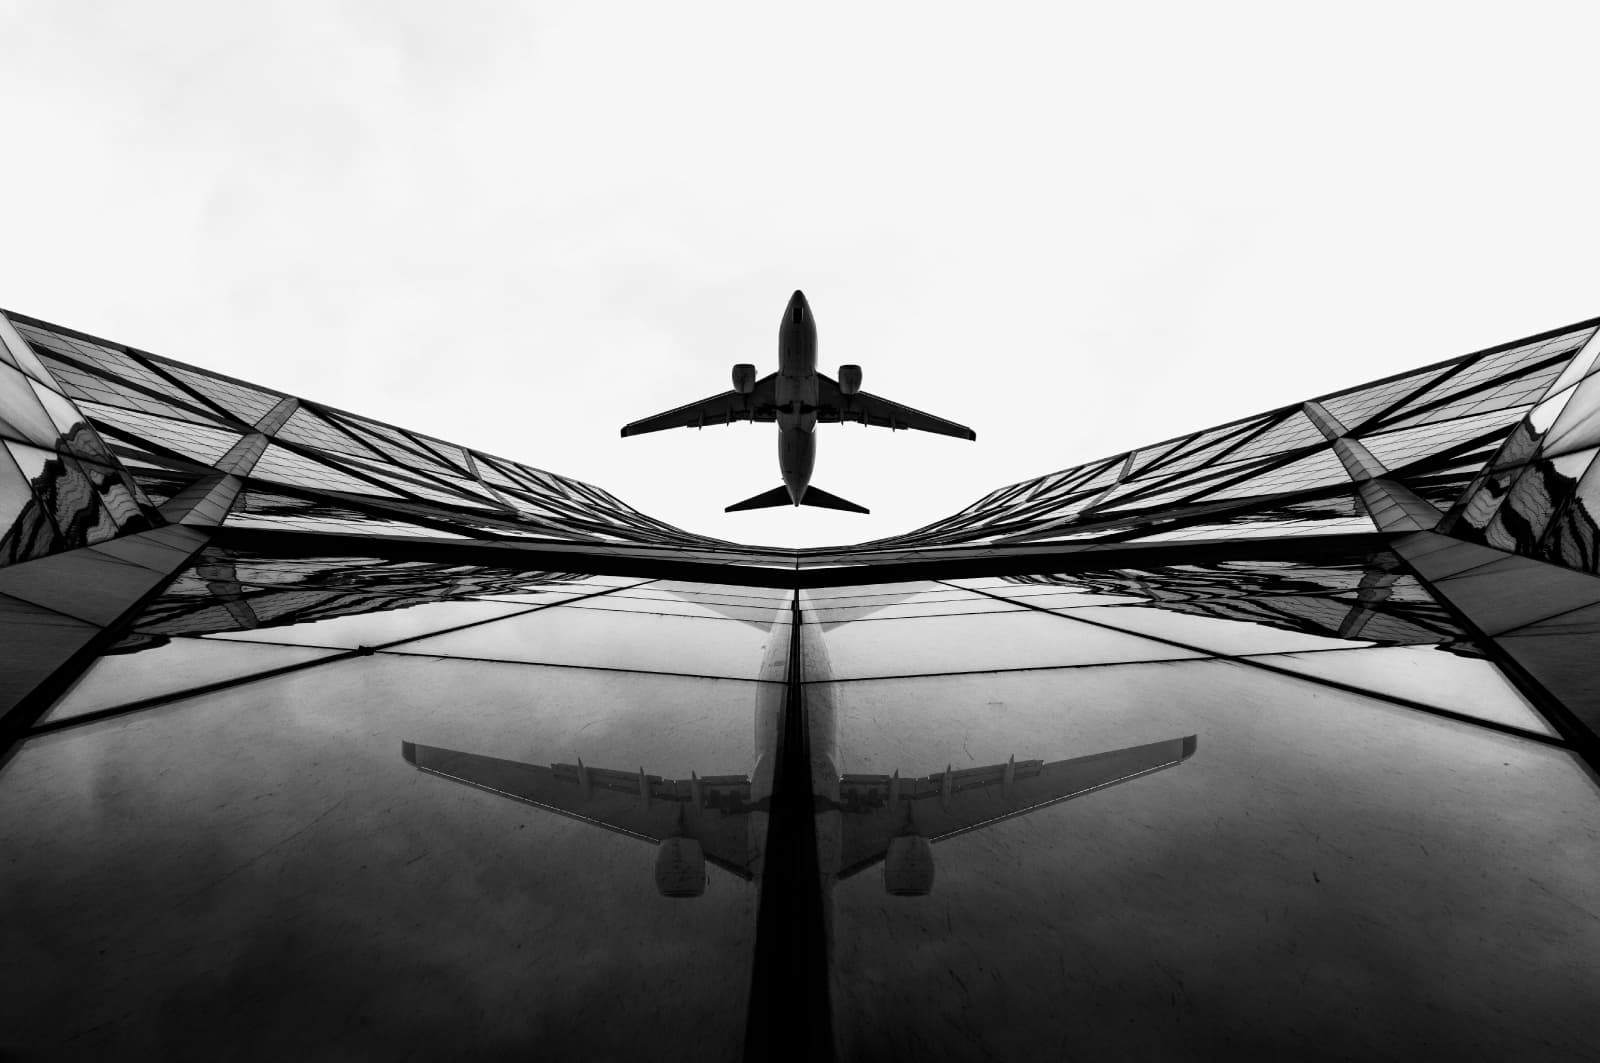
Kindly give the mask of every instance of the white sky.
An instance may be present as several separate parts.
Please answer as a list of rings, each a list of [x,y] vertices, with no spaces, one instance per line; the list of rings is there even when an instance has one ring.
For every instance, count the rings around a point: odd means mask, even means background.
[[[649,513],[691,530],[755,544],[823,545],[899,533],[956,510],[996,486],[1600,313],[1594,16],[1588,7],[1362,4],[790,4],[90,3],[0,0],[0,117],[7,132],[0,305],[596,483]],[[814,484],[873,508],[870,518],[808,510],[723,515],[722,506],[779,484],[774,427],[750,425],[619,439],[622,423],[723,390],[736,360],[773,371],[780,312],[799,286],[817,313],[822,367],[862,363],[867,390],[974,426],[979,441],[821,425]]]

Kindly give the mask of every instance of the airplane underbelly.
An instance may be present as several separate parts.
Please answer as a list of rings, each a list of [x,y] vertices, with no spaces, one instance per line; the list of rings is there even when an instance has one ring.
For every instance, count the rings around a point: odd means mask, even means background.
[[[780,468],[785,484],[796,487],[809,484],[815,461],[815,447],[814,436],[809,430],[799,427],[788,427],[781,430],[779,436],[779,456]]]

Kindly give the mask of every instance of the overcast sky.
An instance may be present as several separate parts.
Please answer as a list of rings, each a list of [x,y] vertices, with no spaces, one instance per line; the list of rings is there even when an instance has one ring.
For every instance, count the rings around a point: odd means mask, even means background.
[[[649,513],[694,531],[756,544],[823,545],[899,533],[959,509],[993,487],[1600,313],[1600,183],[1596,183],[1594,29],[1582,6],[1113,4],[961,5],[565,3],[0,3],[0,113],[7,136],[0,305],[596,483]],[[818,321],[821,367],[861,363],[866,390],[972,425],[979,441],[821,425],[815,484],[873,509],[871,517],[792,509],[725,515],[722,506],[777,485],[776,430],[769,424],[618,438],[620,424],[727,388],[734,361],[775,369],[778,318],[792,289],[805,289]]]

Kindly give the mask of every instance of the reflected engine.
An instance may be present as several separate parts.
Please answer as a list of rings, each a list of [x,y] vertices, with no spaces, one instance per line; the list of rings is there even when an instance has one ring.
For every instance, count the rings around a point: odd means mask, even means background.
[[[925,896],[931,892],[935,870],[931,846],[927,839],[918,835],[903,835],[891,839],[884,860],[884,885],[887,893],[896,896]]]
[[[732,378],[734,390],[740,394],[749,394],[753,391],[756,379],[754,364],[740,363],[732,366]]]
[[[838,372],[838,383],[841,393],[848,395],[854,395],[860,391],[862,379],[862,371],[860,365],[850,364],[840,365]]]
[[[703,849],[696,839],[684,837],[669,837],[660,842],[655,867],[655,881],[659,893],[665,897],[682,898],[699,897],[705,892],[707,881]]]

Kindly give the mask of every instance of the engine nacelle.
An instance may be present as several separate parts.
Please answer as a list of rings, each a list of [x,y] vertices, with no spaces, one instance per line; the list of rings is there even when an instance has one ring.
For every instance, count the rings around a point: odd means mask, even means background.
[[[901,835],[890,840],[884,863],[884,884],[887,894],[898,896],[925,896],[931,892],[935,869],[931,846],[926,838],[916,835]]]
[[[846,364],[840,366],[838,372],[838,383],[841,392],[846,395],[853,395],[860,391],[862,379],[862,371],[860,365]]]
[[[740,363],[732,366],[732,378],[734,390],[740,394],[749,394],[753,391],[756,379],[754,364]]]
[[[659,893],[665,897],[688,898],[701,896],[705,892],[707,881],[703,849],[696,839],[684,837],[669,837],[660,842],[655,867],[655,881]]]

